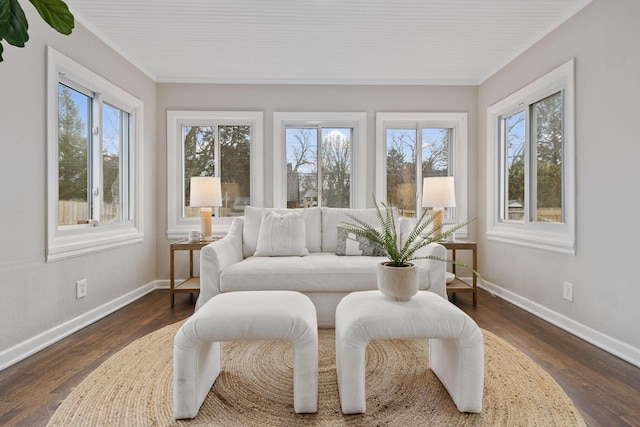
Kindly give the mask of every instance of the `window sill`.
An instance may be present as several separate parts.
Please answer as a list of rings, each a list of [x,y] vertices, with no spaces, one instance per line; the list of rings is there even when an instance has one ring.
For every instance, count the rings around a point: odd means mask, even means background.
[[[499,229],[495,229],[488,231],[486,235],[488,240],[521,246],[570,255],[575,255],[575,243],[569,236],[564,233],[553,233],[536,231],[522,230],[515,230],[511,229],[507,230]]]
[[[48,246],[47,253],[47,262],[51,262],[103,251],[126,245],[140,243],[143,241],[144,233],[132,227],[120,227],[117,229],[100,230],[99,228],[86,229],[79,233],[68,233],[60,232],[61,235],[55,238],[54,242]]]
[[[182,219],[179,224],[167,230],[167,238],[172,240],[175,239],[180,239],[187,238],[190,230],[191,231],[195,230],[200,231],[200,219]],[[212,218],[212,235],[215,237],[221,237],[226,235],[235,216],[233,217],[216,217]]]

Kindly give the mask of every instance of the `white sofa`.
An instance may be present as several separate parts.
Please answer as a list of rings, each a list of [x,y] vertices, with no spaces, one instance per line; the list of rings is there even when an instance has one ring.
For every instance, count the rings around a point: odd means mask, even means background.
[[[196,311],[217,294],[236,291],[287,290],[302,292],[312,300],[316,308],[319,327],[334,327],[336,308],[342,297],[354,291],[372,290],[376,289],[377,264],[384,261],[386,257],[366,256],[344,256],[335,254],[338,241],[338,226],[343,222],[353,222],[346,214],[354,215],[372,225],[377,224],[376,209],[309,208],[303,209],[279,209],[246,207],[244,216],[235,218],[226,236],[208,245],[201,250],[200,261],[200,292],[196,305]],[[304,220],[304,231],[306,246],[309,254],[305,256],[254,256],[256,249],[262,218],[269,211],[282,215],[293,212],[300,212]],[[445,262],[423,259],[411,261],[419,267],[419,289],[430,291],[446,299]],[[433,243],[421,248],[419,256],[432,255],[444,259],[447,251],[441,244]],[[405,218],[396,218],[396,224],[402,244],[416,221]]]

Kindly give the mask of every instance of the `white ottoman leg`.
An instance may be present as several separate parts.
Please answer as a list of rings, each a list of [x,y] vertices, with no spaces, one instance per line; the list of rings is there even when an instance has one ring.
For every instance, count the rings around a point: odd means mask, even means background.
[[[483,339],[480,330],[476,329],[471,335],[463,339],[431,339],[429,343],[429,355],[430,367],[445,387],[450,395],[457,408],[461,412],[479,413],[482,409],[482,401],[484,382],[484,354]]]
[[[175,419],[194,418],[197,414],[208,393],[221,371],[221,342],[203,342],[191,340],[185,332],[185,324],[181,328],[174,339],[173,374],[173,395],[174,409],[173,413]]]
[[[317,412],[318,400],[318,351],[317,328],[310,328],[308,334],[303,335],[303,337],[292,342],[294,357],[293,387],[294,395],[294,411],[297,413],[313,413]]]
[[[338,387],[342,413],[347,414],[366,413],[365,375],[366,367],[366,348],[369,340],[365,340],[352,333],[351,325],[346,325],[342,326],[341,322],[336,321],[336,370],[338,382]]]

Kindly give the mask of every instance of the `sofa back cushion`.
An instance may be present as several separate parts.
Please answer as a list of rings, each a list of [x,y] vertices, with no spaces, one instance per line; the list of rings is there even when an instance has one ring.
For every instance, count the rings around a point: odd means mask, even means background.
[[[375,227],[380,226],[375,208],[363,209],[337,208],[322,207],[322,252],[336,252],[338,233],[337,227],[344,222],[351,223],[355,223],[347,214],[354,216],[362,220]],[[394,209],[394,213],[396,220],[396,227],[398,227],[398,218],[397,213]],[[400,233],[399,227],[396,232]]]
[[[259,208],[247,206],[244,212],[243,235],[243,255],[245,258],[254,255],[256,249],[262,216],[265,212],[270,211],[274,212],[280,215],[284,215],[290,212],[297,211],[301,211],[305,222],[306,246],[308,251],[312,253],[321,251],[322,238],[321,233],[321,208],[289,209]]]

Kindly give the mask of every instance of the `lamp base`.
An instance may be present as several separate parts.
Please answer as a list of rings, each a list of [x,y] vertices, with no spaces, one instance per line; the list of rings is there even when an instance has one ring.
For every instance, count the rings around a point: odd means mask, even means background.
[[[444,210],[440,208],[434,208],[433,213],[434,218],[433,223],[433,230],[434,230],[432,235],[439,238],[442,234],[442,223],[444,212]]]
[[[201,226],[202,240],[208,241],[212,239],[212,212],[213,212],[212,208],[206,207],[201,207],[200,210]]]

